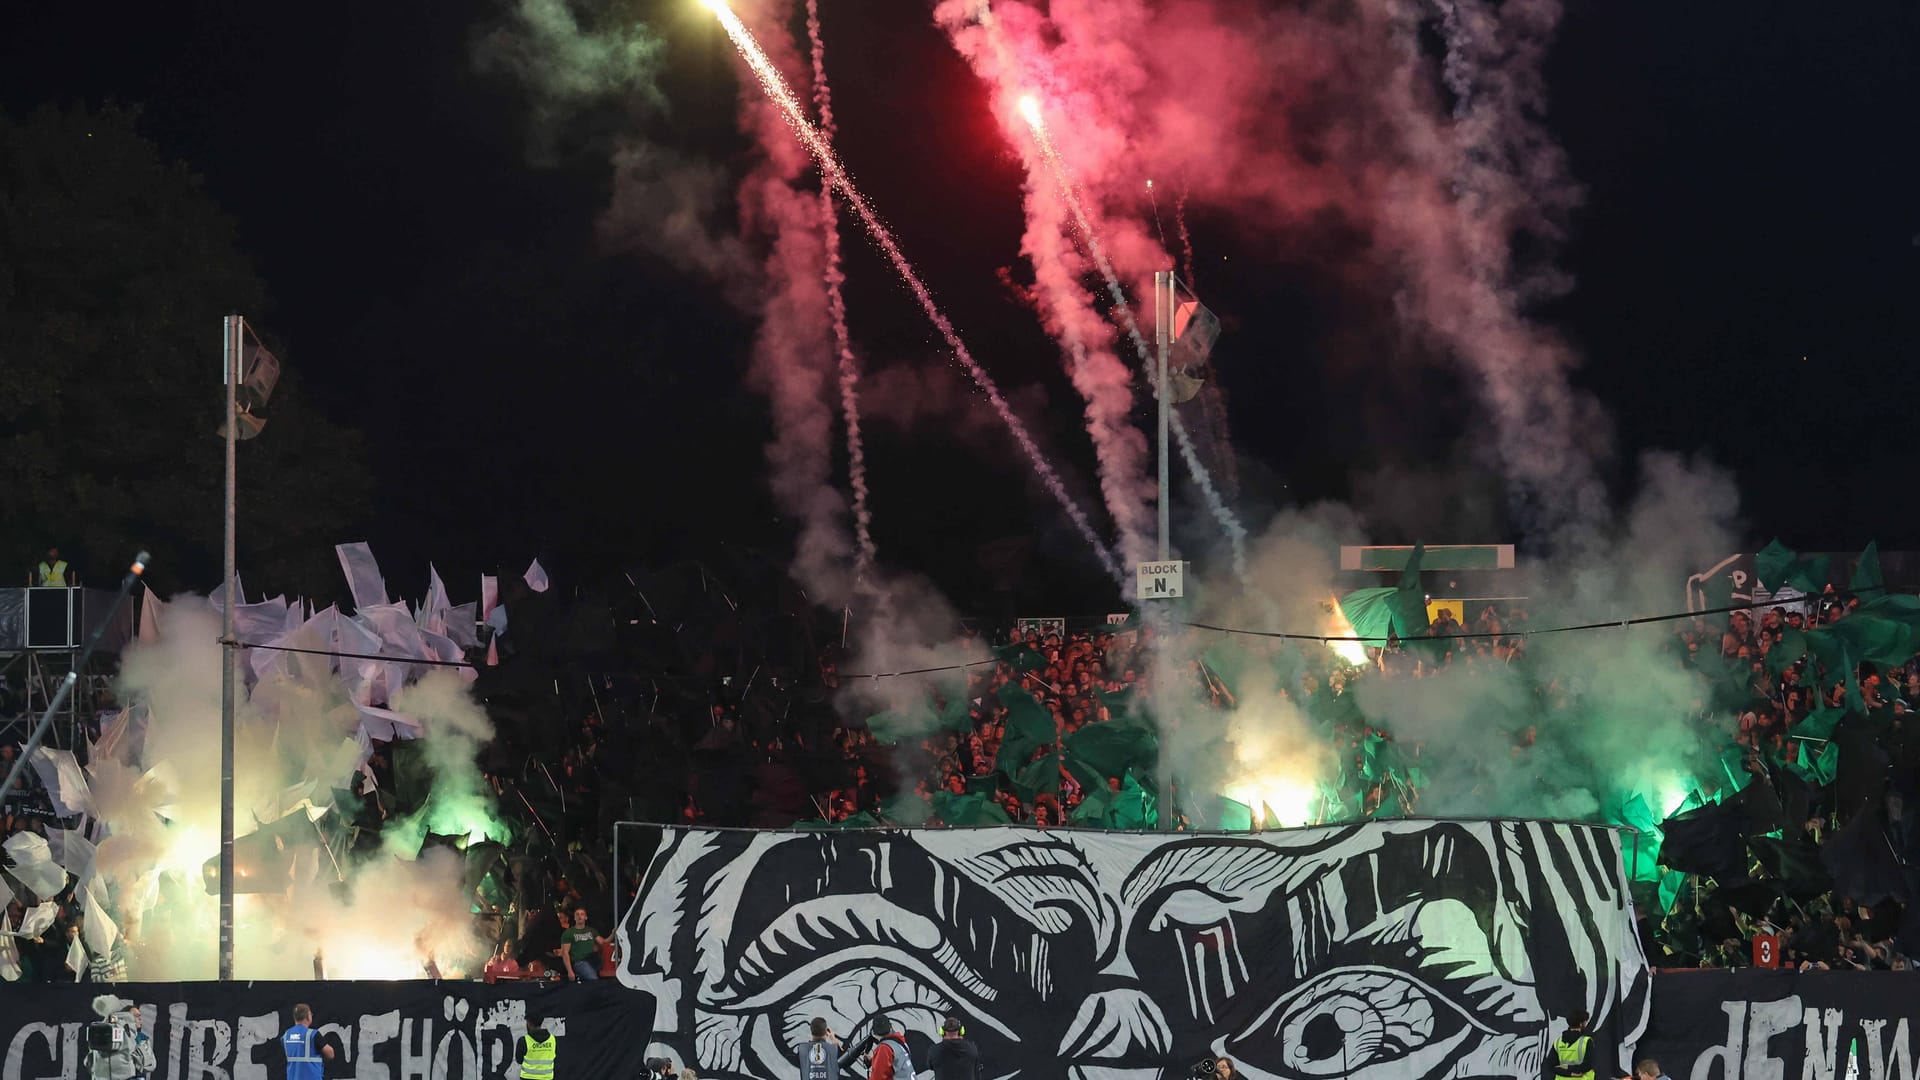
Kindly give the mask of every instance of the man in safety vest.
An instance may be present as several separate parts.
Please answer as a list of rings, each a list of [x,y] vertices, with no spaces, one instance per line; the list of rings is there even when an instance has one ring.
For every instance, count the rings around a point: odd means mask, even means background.
[[[1555,1042],[1553,1048],[1556,1059],[1554,1075],[1561,1080],[1594,1080],[1595,1072],[1590,1059],[1591,1037],[1587,1031],[1588,1015],[1585,1011],[1576,1011],[1567,1016],[1568,1028]]]
[[[325,1061],[332,1058],[334,1052],[331,1046],[316,1046],[312,1011],[309,1005],[303,1003],[293,1006],[294,1024],[283,1033],[281,1040],[286,1062],[286,1080],[323,1080]]]
[[[557,1052],[557,1038],[547,1028],[543,1018],[529,1019],[529,1027],[516,1050],[522,1080],[554,1080]]]
[[[824,1017],[815,1017],[809,1022],[810,1039],[801,1045],[797,1052],[796,1060],[801,1080],[838,1080],[841,1043]]]
[[[875,1023],[880,1039],[872,1051],[869,1068],[868,1080],[912,1080],[916,1072],[905,1039],[904,1031],[892,1018],[882,1017]]]
[[[68,586],[68,563],[61,559],[57,547],[49,547],[45,557],[35,568],[32,583],[34,587],[53,587],[64,588]]]

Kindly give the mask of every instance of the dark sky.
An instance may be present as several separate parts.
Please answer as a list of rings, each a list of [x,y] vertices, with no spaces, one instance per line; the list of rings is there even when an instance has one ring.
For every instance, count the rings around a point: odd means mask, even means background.
[[[380,498],[363,532],[409,594],[429,555],[455,576],[539,554],[582,571],[696,555],[721,541],[779,552],[791,531],[775,520],[761,475],[767,409],[741,385],[752,328],[711,289],[642,254],[599,251],[592,226],[608,195],[608,168],[592,140],[564,149],[557,168],[528,165],[525,98],[511,82],[475,71],[472,44],[500,10],[488,4],[386,0],[308,7],[187,0],[149,5],[14,4],[0,22],[0,105],[17,113],[44,102],[140,103],[148,135],[202,174],[266,279],[275,304],[259,314],[330,416],[369,435]],[[1705,454],[1735,471],[1755,541],[1777,534],[1802,548],[1916,547],[1914,413],[1920,388],[1920,7],[1910,3],[1691,5],[1645,0],[1573,0],[1551,62],[1552,124],[1589,195],[1563,260],[1579,287],[1546,314],[1587,357],[1578,379],[1614,412],[1624,461],[1652,446]],[[1009,387],[1039,386],[1059,417],[1041,437],[1088,494],[1092,461],[1053,348],[995,277],[1019,258],[1018,164],[991,125],[982,92],[915,2],[823,0],[845,157],[987,366]],[[1309,268],[1238,259],[1233,221],[1195,218],[1201,282],[1231,326],[1216,355],[1253,503],[1349,497],[1362,474],[1459,461],[1458,443],[1481,428],[1468,390],[1440,372],[1389,378],[1341,355],[1343,312]],[[997,537],[1037,532],[1047,586],[1028,586],[1034,600],[1099,608],[1097,579],[974,402],[974,406],[871,427],[877,537],[885,555],[964,594],[982,589],[975,548]],[[631,3],[670,43],[668,138],[724,159],[745,149],[733,132],[735,68],[714,25],[691,0]],[[854,335],[879,364],[942,364],[933,334],[869,249],[848,234]],[[1513,540],[1439,532],[1427,542]]]

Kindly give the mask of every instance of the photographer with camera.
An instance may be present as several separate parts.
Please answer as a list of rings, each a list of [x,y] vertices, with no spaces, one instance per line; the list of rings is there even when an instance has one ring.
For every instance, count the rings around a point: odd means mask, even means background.
[[[838,1080],[841,1043],[824,1018],[815,1016],[810,1022],[810,1039],[798,1049],[796,1058],[801,1080]]]
[[[92,1007],[99,1020],[88,1025],[86,1034],[88,1050],[88,1068],[92,1080],[147,1080],[156,1066],[156,1058],[149,1038],[142,1029],[132,1001],[109,994],[93,998]]]
[[[912,1080],[916,1072],[905,1039],[904,1029],[890,1017],[880,1017],[875,1024],[878,1041],[871,1053],[868,1080]]]
[[[644,1063],[648,1076],[654,1080],[679,1080],[674,1063],[669,1058],[647,1058]]]

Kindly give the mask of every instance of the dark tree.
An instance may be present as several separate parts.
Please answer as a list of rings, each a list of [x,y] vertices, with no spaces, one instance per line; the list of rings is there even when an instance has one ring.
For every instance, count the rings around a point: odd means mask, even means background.
[[[271,333],[265,286],[236,245],[235,230],[191,172],[137,132],[138,112],[112,107],[39,110],[23,122],[0,113],[0,560],[0,582],[20,582],[39,553],[55,543],[90,583],[109,584],[139,547],[154,554],[153,582],[162,593],[218,584],[221,553],[222,455],[221,317],[239,311]],[[269,337],[285,367],[263,436],[240,447],[239,569],[251,589],[331,594],[338,574],[329,546],[349,535],[365,512],[369,487],[360,434],[335,426],[303,404],[297,372],[303,358]]]

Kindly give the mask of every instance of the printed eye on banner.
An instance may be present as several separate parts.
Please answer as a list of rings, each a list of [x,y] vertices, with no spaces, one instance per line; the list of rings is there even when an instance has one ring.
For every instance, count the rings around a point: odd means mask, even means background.
[[[1649,979],[1622,881],[1576,881],[1582,874],[1620,874],[1618,836],[1607,828],[1539,823],[1400,821],[1250,835],[1158,834],[1000,829],[757,834],[647,826],[640,849],[698,851],[698,857],[655,863],[618,933],[648,943],[647,965],[621,977],[663,992],[650,1050],[729,1079],[789,1075],[805,1021],[816,1014],[857,1041],[883,1016],[905,1024],[918,1063],[945,1015],[961,1016],[991,1077],[1115,1076],[1119,1070],[1180,1071],[1206,1055],[1232,1055],[1252,1080],[1393,1080],[1460,1075],[1538,1080],[1549,1019],[1540,1002],[1588,1010],[1609,1056],[1620,1057],[1644,1025]]]

